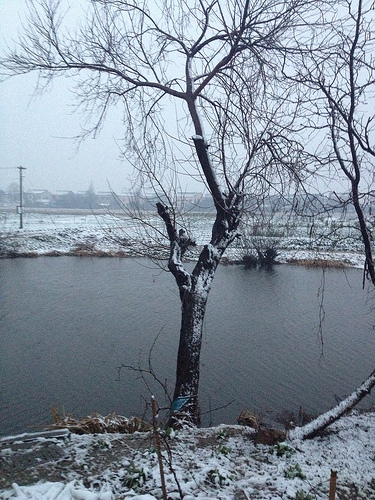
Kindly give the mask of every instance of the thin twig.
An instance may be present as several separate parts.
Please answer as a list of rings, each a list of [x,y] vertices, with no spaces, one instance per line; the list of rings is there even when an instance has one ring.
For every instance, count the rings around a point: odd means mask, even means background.
[[[167,492],[166,488],[164,470],[163,463],[163,459],[161,451],[161,445],[159,432],[158,425],[158,413],[156,401],[154,396],[151,397],[151,402],[153,418],[153,431],[156,449],[158,457],[159,467],[161,480],[161,484],[163,496],[163,500],[167,500]]]

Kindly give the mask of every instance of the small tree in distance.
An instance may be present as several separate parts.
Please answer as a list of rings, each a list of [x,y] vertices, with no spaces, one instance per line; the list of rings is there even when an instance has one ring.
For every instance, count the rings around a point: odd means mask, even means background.
[[[66,27],[62,16],[64,2],[53,0],[30,0],[29,18],[16,48],[0,60],[3,74],[10,76],[37,71],[41,85],[60,75],[70,76],[77,84],[74,91],[80,105],[92,122],[92,126],[83,135],[99,131],[110,105],[123,106],[126,155],[136,168],[138,180],[162,195],[157,203],[157,212],[163,221],[170,248],[168,267],[176,282],[181,300],[181,324],[173,408],[181,409],[190,422],[198,424],[200,420],[198,396],[203,323],[208,296],[216,269],[226,248],[239,236],[239,224],[245,211],[259,202],[271,191],[283,197],[288,190],[297,189],[307,172],[308,161],[299,142],[300,121],[299,96],[295,83],[283,78],[280,70],[290,54],[294,54],[320,20],[325,3],[313,0],[224,0],[157,0],[153,2],[134,0],[86,0],[84,17],[74,30]],[[183,175],[194,175],[210,192],[215,213],[210,240],[203,247],[191,273],[184,265],[184,255],[195,242],[179,219],[174,200],[175,186],[172,182]],[[177,411],[172,418],[172,424],[181,417]]]

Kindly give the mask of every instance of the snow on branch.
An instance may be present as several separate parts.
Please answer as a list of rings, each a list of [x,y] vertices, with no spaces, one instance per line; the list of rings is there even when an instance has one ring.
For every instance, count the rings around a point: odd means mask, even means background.
[[[165,224],[170,242],[176,241],[177,237],[177,232],[174,224],[171,219],[170,213],[168,207],[159,202],[156,205],[159,216],[162,218]]]
[[[157,204],[158,213],[165,223],[170,243],[170,253],[168,267],[171,272],[174,276],[180,292],[180,298],[182,300],[186,291],[190,289],[191,285],[191,275],[184,267],[182,260],[183,255],[189,246],[195,246],[196,244],[194,240],[189,237],[185,230],[181,229],[177,232],[174,222],[172,221],[168,207],[159,202]]]
[[[361,386],[355,390],[352,394],[342,401],[335,407],[302,427],[298,427],[288,432],[288,440],[301,440],[311,438],[324,429],[333,423],[350,410],[357,404],[367,395],[370,393],[375,384],[375,369]]]

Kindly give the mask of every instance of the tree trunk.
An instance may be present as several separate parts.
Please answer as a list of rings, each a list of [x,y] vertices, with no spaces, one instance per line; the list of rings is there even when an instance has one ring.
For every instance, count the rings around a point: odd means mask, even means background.
[[[226,240],[226,244],[222,244],[219,249],[211,244],[205,246],[193,271],[190,276],[190,286],[181,288],[181,324],[176,373],[176,380],[173,400],[169,422],[169,426],[176,427],[186,423],[200,425],[200,411],[198,399],[200,372],[200,358],[202,342],[202,334],[208,296],[214,276],[222,255],[230,240]]]
[[[375,269],[372,252],[371,242],[368,225],[367,225],[360,201],[359,202],[358,183],[352,181],[352,191],[353,203],[357,216],[359,224],[365,251],[365,258],[364,279],[369,278],[374,286],[375,284]]]
[[[203,324],[208,296],[217,267],[225,250],[238,235],[237,230],[240,218],[240,213],[238,206],[242,201],[242,196],[236,195],[232,201],[222,202],[229,207],[225,209],[218,205],[210,243],[204,246],[201,252],[197,264],[191,274],[186,270],[182,259],[187,248],[195,243],[182,228],[178,231],[167,206],[157,202],[158,213],[165,223],[170,243],[170,254],[168,264],[168,268],[175,278],[180,294],[182,312],[177,364],[175,389],[168,426],[177,427],[187,422],[194,425],[200,425],[200,414],[198,398],[200,371],[200,358],[202,339]],[[195,142],[199,143],[204,139],[196,137]]]
[[[200,356],[202,341],[203,322],[207,303],[208,292],[202,291],[187,291],[182,301],[182,310],[180,335],[177,362],[176,378],[170,425],[174,426],[179,425],[185,421],[194,425],[200,425],[200,413],[198,399],[198,395],[200,371]]]
[[[196,265],[190,276],[190,287],[184,287],[181,295],[181,323],[174,395],[171,411],[169,425],[175,427],[185,423],[200,425],[200,411],[198,399],[200,372],[200,360],[203,326],[208,296],[214,276],[222,255],[227,245],[223,245],[220,249],[208,243],[203,249]]]

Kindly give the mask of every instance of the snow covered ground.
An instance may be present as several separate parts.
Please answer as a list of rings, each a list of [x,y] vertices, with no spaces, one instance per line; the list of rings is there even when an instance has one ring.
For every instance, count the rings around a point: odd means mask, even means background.
[[[328,499],[331,471],[337,471],[337,488],[336,499],[349,500],[375,499],[375,413],[352,413],[331,426],[322,437],[306,441],[295,441],[269,446],[254,443],[252,429],[240,426],[223,426],[207,429],[190,429],[182,431],[168,439],[169,453],[166,449],[162,452],[168,499],[172,499],[273,500],[279,499],[302,500]],[[44,480],[40,480],[34,484],[21,485],[16,482],[9,488],[0,490],[0,500],[18,499],[69,500],[113,500],[117,499],[152,500],[163,498],[158,460],[151,433],[135,433],[132,445],[127,444],[129,436],[121,434],[72,435],[64,439],[41,439],[32,446],[40,446],[42,440],[51,442],[62,450],[60,458],[44,465],[46,471],[60,466],[61,479],[52,481],[46,472]],[[0,460],[11,460],[13,452],[8,443],[0,441]],[[143,444],[134,445],[134,439]],[[22,445],[22,435],[17,442]]]
[[[122,214],[106,214],[76,213],[60,214],[52,211],[41,213],[26,213],[23,217],[23,229],[19,229],[19,215],[0,211],[0,256],[7,257],[47,255],[67,255],[118,256],[153,255],[166,257],[168,253],[168,245],[161,219],[155,214],[148,214],[143,217],[143,224],[126,217]],[[355,267],[363,267],[363,255],[357,232],[353,235],[343,234],[344,228],[332,238],[332,221],[323,220],[318,223],[301,223],[286,228],[279,222],[262,235],[252,238],[253,243],[261,238],[263,244],[275,246],[279,251],[278,261],[283,262],[322,260],[341,263]],[[184,222],[199,246],[209,241],[212,214],[191,214]],[[232,245],[226,252],[228,259],[241,259],[244,253],[254,250],[240,239],[236,246]]]

